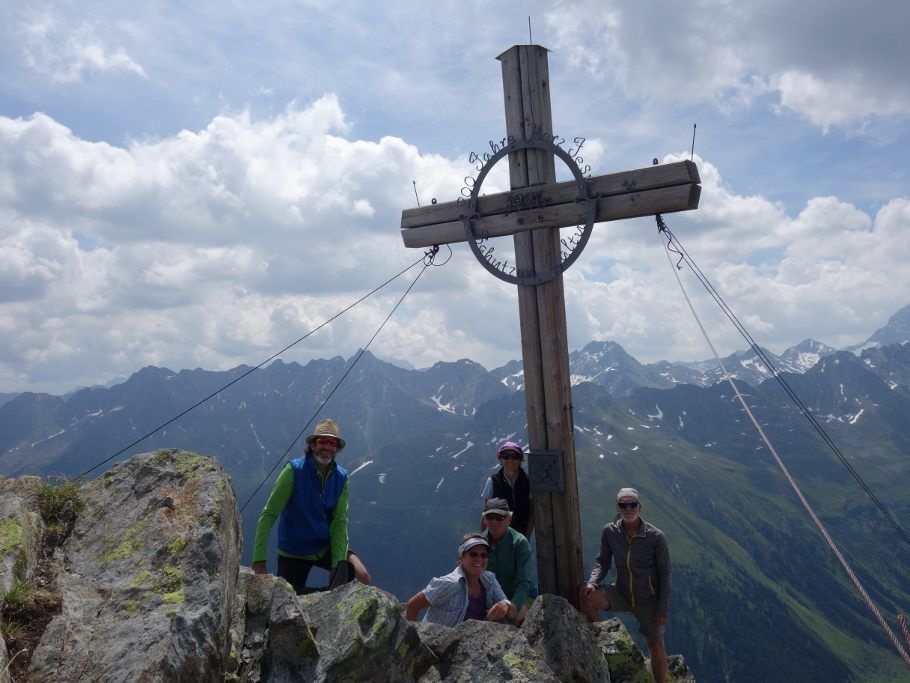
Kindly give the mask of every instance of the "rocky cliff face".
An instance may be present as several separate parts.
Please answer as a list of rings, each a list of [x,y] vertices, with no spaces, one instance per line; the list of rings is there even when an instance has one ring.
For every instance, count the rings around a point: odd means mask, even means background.
[[[230,481],[216,460],[177,450],[164,450],[132,457],[85,486],[51,486],[34,476],[0,481],[0,681],[422,681],[650,681],[643,656],[618,620],[589,625],[564,599],[550,595],[538,597],[521,629],[489,622],[465,622],[454,629],[408,622],[397,599],[379,588],[350,583],[338,589],[297,598],[281,578],[257,575],[240,565],[240,519]],[[694,681],[680,656],[671,658],[674,680]]]

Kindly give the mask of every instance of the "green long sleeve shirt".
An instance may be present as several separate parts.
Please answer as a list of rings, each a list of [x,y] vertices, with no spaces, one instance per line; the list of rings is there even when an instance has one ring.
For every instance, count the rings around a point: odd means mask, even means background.
[[[520,610],[527,598],[532,584],[531,575],[531,549],[529,541],[521,534],[513,529],[508,528],[505,534],[489,551],[488,570],[494,573],[504,592],[511,602]]]
[[[272,527],[292,496],[294,481],[294,473],[291,465],[287,464],[278,477],[269,498],[258,519],[253,549],[253,562],[263,561],[267,560],[267,546]],[[344,485],[333,514],[329,529],[330,544],[311,555],[303,556],[295,555],[278,550],[279,555],[300,559],[317,560],[323,557],[327,551],[331,548],[331,565],[333,569],[342,559],[347,559],[348,545],[348,512],[349,480]],[[327,476],[317,469],[323,482]]]

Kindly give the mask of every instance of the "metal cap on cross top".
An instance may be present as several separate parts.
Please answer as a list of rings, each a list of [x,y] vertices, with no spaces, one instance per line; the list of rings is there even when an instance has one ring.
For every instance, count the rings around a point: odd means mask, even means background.
[[[516,45],[500,55],[504,95],[507,136],[480,159],[484,162],[466,198],[402,211],[401,234],[405,246],[415,248],[466,241],[481,264],[495,276],[517,285],[529,444],[528,466],[531,474],[540,592],[556,593],[577,604],[576,585],[583,579],[573,419],[562,274],[580,255],[595,223],[697,209],[701,183],[696,166],[691,160],[590,177],[578,168],[576,153],[566,149],[552,131],[547,49],[537,45]],[[481,195],[482,183],[494,165],[508,156],[511,191]],[[512,235],[514,243],[515,266],[496,257],[485,240]],[[555,159],[560,159],[572,171],[573,180],[556,183]],[[577,225],[578,232],[567,249],[560,241],[560,229]],[[554,476],[553,466],[561,467],[560,476]]]

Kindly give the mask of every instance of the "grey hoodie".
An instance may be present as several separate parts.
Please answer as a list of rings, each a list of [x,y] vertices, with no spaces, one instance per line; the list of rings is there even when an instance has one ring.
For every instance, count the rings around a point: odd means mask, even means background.
[[[643,520],[635,536],[630,541],[623,527],[621,518],[604,527],[601,538],[600,551],[593,565],[589,581],[598,586],[609,571],[611,561],[615,556],[617,571],[616,587],[633,608],[657,602],[656,615],[667,616],[671,586],[671,566],[668,546],[665,535],[657,528]]]

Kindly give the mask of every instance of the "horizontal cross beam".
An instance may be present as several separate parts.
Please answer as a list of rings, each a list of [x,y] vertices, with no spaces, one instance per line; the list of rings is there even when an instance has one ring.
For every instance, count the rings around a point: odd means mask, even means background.
[[[594,223],[694,209],[698,206],[700,195],[700,178],[695,164],[689,160],[599,176],[588,179],[588,193],[597,198]],[[477,205],[480,216],[475,223],[475,233],[496,237],[539,228],[559,228],[586,223],[587,205],[578,201],[578,184],[573,180],[478,197]],[[467,241],[462,216],[468,209],[467,202],[454,201],[409,209],[402,212],[401,231],[404,246],[413,248]],[[516,210],[516,206],[527,204],[521,196],[533,192],[532,208]]]

